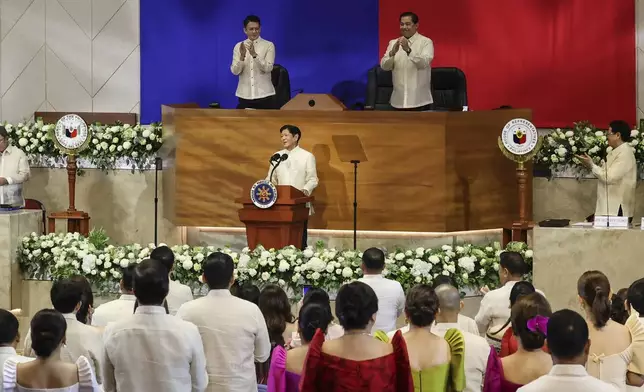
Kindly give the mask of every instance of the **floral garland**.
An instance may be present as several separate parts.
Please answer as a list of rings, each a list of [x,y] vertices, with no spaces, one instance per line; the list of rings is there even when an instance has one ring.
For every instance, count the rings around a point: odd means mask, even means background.
[[[85,275],[99,293],[118,292],[121,269],[148,257],[155,246],[136,244],[121,246],[107,245],[108,239],[102,231],[93,231],[87,239],[77,233],[38,235],[34,233],[24,237],[17,252],[17,259],[25,279],[53,280],[74,275]],[[230,255],[234,259],[237,282],[253,282],[261,287],[271,282],[290,290],[297,295],[306,286],[321,287],[331,291],[336,290],[343,284],[361,277],[361,251],[326,249],[321,242],[302,251],[291,246],[280,250],[259,247],[253,251],[247,248],[238,253],[228,248],[218,250]],[[495,287],[498,283],[499,255],[503,250],[498,242],[485,246],[466,244],[456,246],[446,245],[433,249],[420,247],[412,250],[397,249],[387,254],[384,275],[400,282],[405,290],[420,282],[429,284],[440,275],[451,276],[460,287]],[[190,286],[196,294],[208,292],[201,281],[203,262],[207,255],[217,250],[213,247],[192,247],[185,245],[171,247],[175,255],[174,279]],[[515,242],[509,244],[505,249],[521,252],[532,269],[532,252],[525,243]]]
[[[153,123],[147,126],[125,124],[107,125],[95,123],[87,125],[93,137],[88,148],[79,153],[79,158],[84,158],[97,168],[105,171],[114,169],[117,160],[123,160],[133,171],[137,169],[142,170],[156,154],[162,144],[162,123]],[[52,135],[56,124],[44,124],[40,118],[36,121],[14,125],[7,123],[3,124],[13,145],[17,146],[24,151],[32,165],[43,165],[48,167],[55,163],[60,163],[64,162],[65,157],[55,146]]]

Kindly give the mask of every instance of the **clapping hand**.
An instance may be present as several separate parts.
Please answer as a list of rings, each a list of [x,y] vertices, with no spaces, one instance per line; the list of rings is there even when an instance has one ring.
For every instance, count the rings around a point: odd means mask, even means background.
[[[239,49],[240,51],[240,55],[241,61],[244,61],[245,59],[246,54],[247,50],[246,46],[244,42],[242,42]]]
[[[402,47],[404,51],[408,52],[411,50],[410,48],[408,39],[404,37],[402,37],[399,39],[399,43]]]
[[[398,51],[400,47],[400,42],[401,41],[397,40],[389,54],[390,57],[394,57]]]
[[[256,51],[255,50],[253,41],[251,41],[251,42],[248,49],[249,52],[252,57],[256,57],[257,55]]]

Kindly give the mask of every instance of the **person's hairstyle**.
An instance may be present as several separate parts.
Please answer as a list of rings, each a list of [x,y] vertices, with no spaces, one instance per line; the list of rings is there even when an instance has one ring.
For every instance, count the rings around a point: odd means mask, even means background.
[[[48,358],[60,345],[66,333],[67,324],[65,319],[60,312],[53,309],[42,309],[35,314],[30,323],[31,333],[31,345],[38,358]]]
[[[161,305],[169,292],[169,279],[166,267],[159,261],[151,259],[147,259],[140,262],[135,268],[133,280],[133,289],[138,302],[140,306],[153,305]]]
[[[289,124],[285,124],[287,125],[283,125],[280,129],[280,135],[284,130],[288,130],[291,135],[295,138],[297,135],[296,141],[297,145],[301,141],[302,135],[301,131],[297,126]]]
[[[550,317],[547,328],[548,339],[548,348],[554,358],[570,360],[582,355],[589,338],[589,332],[587,324],[583,317],[574,311],[568,309],[564,309],[556,312]]]
[[[628,312],[625,305],[627,298],[628,288],[622,288],[615,294],[611,298],[611,311],[610,318],[614,321],[624,325],[629,316]]]
[[[419,18],[417,14],[407,11],[409,12],[404,12],[401,14],[400,15],[399,20],[402,20],[403,17],[409,17],[411,18],[413,23],[416,24],[419,22]]]
[[[175,256],[173,251],[169,247],[165,246],[159,246],[152,251],[149,258],[161,262],[166,268],[168,272],[172,270],[175,262]]]
[[[77,275],[70,277],[70,280],[78,284],[81,288],[83,293],[81,301],[81,305],[79,309],[76,314],[77,320],[85,324],[90,324],[90,307],[94,307],[94,301],[92,289],[90,282],[84,276]]]
[[[300,309],[298,320],[298,325],[301,339],[306,343],[311,342],[318,328],[319,329],[326,333],[328,327],[331,322],[332,318],[330,311],[324,305],[314,302],[309,302]]]
[[[363,252],[362,261],[367,270],[378,271],[384,269],[385,263],[385,256],[384,252],[380,249],[373,247]]]
[[[434,321],[439,308],[439,299],[432,287],[426,284],[419,284],[410,289],[406,297],[405,310],[411,324],[418,327],[423,327],[431,325]]]
[[[512,251],[505,251],[500,254],[500,267],[507,269],[512,276],[522,276],[529,271],[526,270],[528,269],[523,257],[520,253]]]
[[[293,323],[295,318],[291,310],[291,305],[285,292],[282,288],[274,284],[267,284],[260,293],[258,306],[264,317],[268,330],[271,343],[277,344],[283,346],[285,343],[283,336],[287,323]]]
[[[628,289],[627,296],[627,300],[630,306],[641,315],[644,315],[644,278],[639,279],[632,283]]]
[[[610,318],[611,312],[611,308],[609,294],[611,290],[609,280],[601,271],[591,270],[583,273],[578,280],[577,287],[578,294],[584,301],[593,317],[593,325],[597,328],[601,328],[606,325]]]
[[[448,285],[454,287],[458,289],[458,286],[456,281],[453,277],[444,275],[440,274],[442,275],[437,276],[432,283],[433,288],[435,289],[439,286],[444,285]]]
[[[549,317],[553,314],[549,302],[540,294],[536,292],[519,298],[515,304],[511,307],[511,321],[513,333],[520,341],[523,348],[527,350],[536,350],[542,348],[546,339],[546,335],[540,331],[531,331],[528,327],[528,321],[537,316]]]
[[[631,139],[631,128],[626,121],[620,120],[615,120],[610,122],[609,126],[614,134],[619,133],[620,137],[623,142],[629,142]]]
[[[4,126],[2,125],[0,125],[0,136],[8,141],[9,137],[8,132]]]
[[[438,300],[439,307],[441,311],[454,312],[460,312],[460,308],[461,300],[460,294],[457,288],[451,285],[447,284],[437,286],[434,290]]]
[[[250,22],[254,22],[261,26],[261,22],[259,17],[255,15],[249,15],[244,19],[243,24],[243,25],[245,29]]]
[[[61,279],[53,282],[50,292],[50,299],[54,308],[61,313],[66,314],[73,313],[77,306],[83,299],[83,290],[82,285],[69,279]]]
[[[259,288],[251,283],[247,282],[237,288],[237,297],[253,303],[257,305],[259,304],[260,291]]]
[[[14,314],[9,311],[4,309],[0,309],[0,345],[10,345],[15,341],[19,331],[19,322],[17,318]]]
[[[202,268],[208,285],[210,289],[228,289],[234,273],[234,263],[230,255],[220,252],[213,252],[207,256],[203,263]]]
[[[373,315],[378,312],[378,299],[373,289],[368,284],[357,281],[342,286],[338,292],[335,304],[335,312],[341,326],[346,330],[365,329],[370,322]]]
[[[134,280],[134,275],[136,266],[135,264],[131,264],[127,267],[122,269],[122,276],[121,281],[123,285],[123,289],[128,290],[126,291],[131,291],[133,290]]]
[[[168,301],[164,299],[163,304],[163,306],[165,310],[166,314],[169,314],[169,308],[167,302]],[[135,300],[135,303],[133,309],[133,313],[136,313],[136,309],[139,307],[139,303],[138,300]]]
[[[510,298],[510,306],[513,306],[520,297],[528,295],[536,292],[535,287],[530,282],[526,281],[519,281],[514,284],[511,290],[509,300]]]
[[[311,287],[304,296],[302,302],[302,306],[312,303],[318,304],[327,308],[328,312],[332,315],[331,304],[330,298],[328,294],[324,289],[315,287]],[[333,316],[331,316],[331,320],[333,320]]]

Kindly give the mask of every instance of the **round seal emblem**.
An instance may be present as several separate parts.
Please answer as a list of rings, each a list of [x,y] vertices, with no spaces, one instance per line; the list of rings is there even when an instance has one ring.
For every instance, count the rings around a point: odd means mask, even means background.
[[[272,207],[277,200],[277,188],[270,182],[266,180],[260,180],[255,183],[251,188],[250,195],[252,201],[255,206],[262,209],[266,209]]]
[[[72,154],[76,153],[85,148],[89,144],[90,138],[90,133],[87,125],[81,117],[75,114],[69,114],[64,116],[58,121],[54,130],[54,140],[59,149],[67,153]]]
[[[509,121],[503,128],[501,138],[503,145],[507,150],[509,152],[516,155],[526,155],[532,152],[537,147],[538,139],[538,133],[536,128],[529,120],[518,118]]]

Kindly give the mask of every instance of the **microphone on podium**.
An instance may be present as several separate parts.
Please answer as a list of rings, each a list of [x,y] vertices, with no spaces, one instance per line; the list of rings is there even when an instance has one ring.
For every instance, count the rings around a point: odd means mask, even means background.
[[[275,163],[279,161],[280,159],[281,158],[279,153],[275,153],[277,154],[272,155],[269,161],[271,163]]]
[[[284,154],[280,155],[278,152],[271,157],[271,162],[276,162],[276,163],[273,167],[270,174],[269,179],[270,182],[273,182],[273,174],[277,168],[281,163],[282,162],[288,159],[288,154]]]

